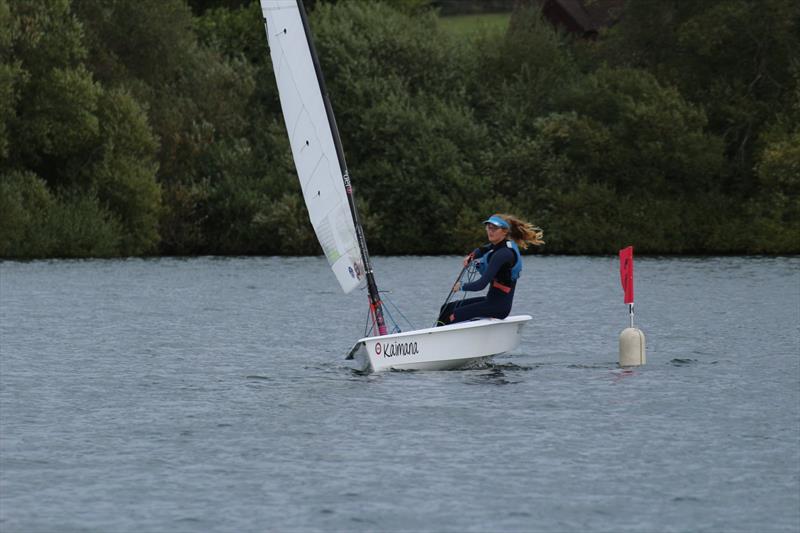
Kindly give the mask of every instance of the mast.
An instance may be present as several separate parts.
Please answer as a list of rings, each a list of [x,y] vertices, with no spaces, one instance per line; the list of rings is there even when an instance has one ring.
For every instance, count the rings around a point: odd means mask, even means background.
[[[363,230],[359,218],[354,198],[341,140],[320,64],[313,40],[305,9],[302,0],[297,0],[298,9],[302,22],[327,116],[337,156],[342,172],[342,178],[351,214],[353,219],[366,277],[370,309],[380,336],[388,333],[383,315],[382,306],[371,263]]]

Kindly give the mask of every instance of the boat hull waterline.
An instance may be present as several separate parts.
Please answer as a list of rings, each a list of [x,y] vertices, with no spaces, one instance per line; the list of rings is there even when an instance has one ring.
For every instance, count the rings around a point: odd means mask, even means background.
[[[494,356],[516,349],[520,342],[523,326],[533,318],[528,315],[519,315],[501,319],[487,318],[437,327],[359,339],[348,354],[347,359],[355,361],[356,368],[363,371],[406,370],[447,370],[468,367]]]

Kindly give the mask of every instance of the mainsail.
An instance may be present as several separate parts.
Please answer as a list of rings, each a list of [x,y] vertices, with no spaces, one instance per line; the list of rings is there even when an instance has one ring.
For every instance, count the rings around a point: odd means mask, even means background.
[[[348,293],[365,281],[365,269],[355,225],[345,186],[349,179],[343,157],[338,155],[334,135],[338,135],[333,118],[326,108],[303,21],[297,0],[261,0],[262,11],[266,22],[266,30],[284,118],[299,179],[311,222],[324,253],[344,292]]]
[[[345,293],[360,285],[362,280],[366,281],[373,325],[380,336],[388,333],[379,294],[372,270],[363,230],[360,225],[341,142],[303,6],[301,0],[260,0],[284,117],[304,198],[314,230],[332,269]]]

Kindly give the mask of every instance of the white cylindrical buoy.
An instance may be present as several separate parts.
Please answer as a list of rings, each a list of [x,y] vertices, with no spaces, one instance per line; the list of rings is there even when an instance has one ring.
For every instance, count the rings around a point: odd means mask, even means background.
[[[619,365],[624,367],[629,366],[637,366],[644,365],[646,361],[645,346],[645,337],[643,332],[636,328],[630,327],[623,330],[620,335],[619,342]]]

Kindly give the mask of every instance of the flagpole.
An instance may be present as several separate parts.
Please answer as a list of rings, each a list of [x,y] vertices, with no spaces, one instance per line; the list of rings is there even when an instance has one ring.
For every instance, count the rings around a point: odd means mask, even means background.
[[[629,305],[629,311],[630,327],[633,328],[634,320],[634,304],[632,301]]]

